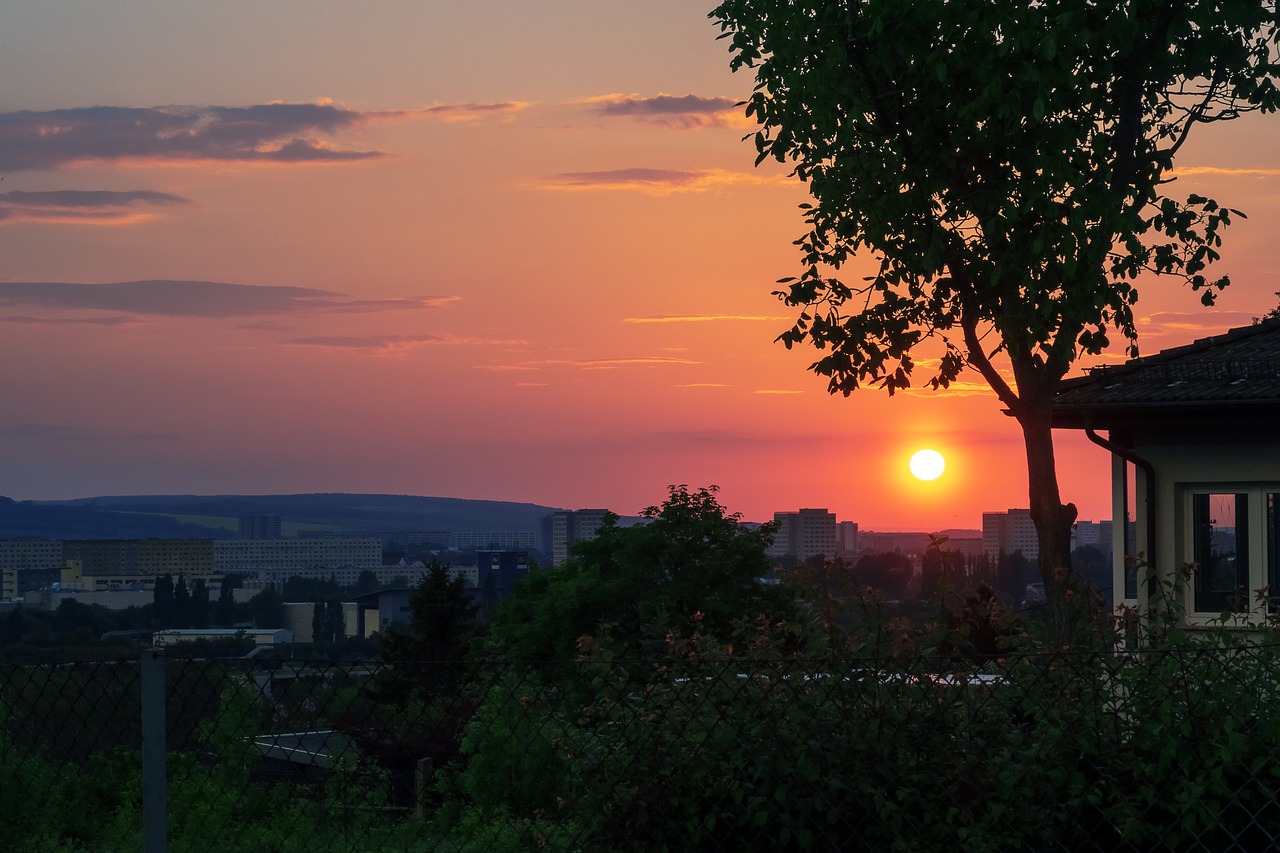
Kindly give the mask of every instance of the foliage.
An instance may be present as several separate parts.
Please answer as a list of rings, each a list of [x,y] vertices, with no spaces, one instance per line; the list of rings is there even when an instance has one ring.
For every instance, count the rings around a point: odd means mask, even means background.
[[[745,111],[758,122],[757,162],[773,158],[806,183],[814,201],[801,205],[809,231],[798,240],[802,270],[777,295],[800,314],[779,339],[789,347],[808,342],[823,353],[810,369],[827,378],[830,392],[847,394],[869,382],[892,392],[909,386],[923,356],[936,368],[926,384],[944,389],[973,366],[1022,428],[1027,452],[1031,512],[1037,528],[1046,590],[1059,640],[1070,641],[1072,614],[1054,573],[1069,566],[1069,529],[1076,511],[1059,498],[1050,421],[1053,395],[1077,355],[1102,353],[1116,331],[1136,355],[1135,280],[1143,273],[1172,276],[1199,292],[1207,305],[1228,280],[1205,275],[1221,244],[1221,231],[1240,213],[1201,196],[1173,197],[1170,182],[1175,156],[1196,125],[1280,107],[1280,32],[1275,1],[1095,3],[1060,0],[969,3],[886,0],[723,0],[712,13],[729,42],[733,69],[751,68],[756,82]],[[872,274],[855,284],[841,277],[847,264],[861,255],[873,259]]]
[[[279,628],[285,624],[285,612],[283,596],[273,588],[268,587],[257,594],[248,602],[254,626],[258,628]]]
[[[467,591],[464,575],[451,573],[449,567],[433,558],[422,579],[411,591],[409,599],[410,619],[408,625],[394,623],[378,635],[382,660],[391,665],[379,680],[379,692],[383,699],[397,705],[420,701],[440,714],[453,705],[452,698],[465,676],[462,664],[474,632],[478,606]],[[401,752],[409,752],[412,758],[421,757],[407,744],[415,739],[406,732],[395,733]],[[428,740],[452,740],[461,721],[453,720],[448,734],[428,736]]]
[[[235,621],[236,608],[233,590],[238,586],[241,580],[239,575],[227,574],[222,577],[219,586],[219,592],[216,604],[215,620],[216,624],[222,627],[231,627]]]
[[[176,627],[175,621],[174,600],[175,591],[173,578],[171,574],[166,574],[156,579],[153,589],[153,606],[152,610],[155,628],[164,629]]]
[[[206,581],[202,578],[198,578],[194,584],[191,594],[189,618],[191,628],[205,628],[209,626],[210,616],[210,596]]]
[[[741,634],[741,622],[761,614],[784,619],[797,616],[787,593],[779,587],[763,585],[758,581],[773,574],[765,552],[772,529],[749,530],[718,503],[715,487],[692,490],[683,485],[670,487],[667,500],[642,512],[645,522],[630,528],[619,527],[616,517],[608,518],[595,539],[579,544],[569,562],[548,570],[534,571],[495,612],[484,639],[483,651],[509,659],[537,662],[567,662],[575,657],[579,638],[607,631],[622,640],[621,654],[645,658],[661,652],[669,628],[699,614],[703,631],[728,643]]]
[[[1273,749],[1280,740],[1280,708],[1272,674],[1279,660],[1277,647],[1231,648],[1201,644],[1131,655],[1014,653],[987,661],[983,679],[952,669],[953,659],[929,657],[803,659],[786,655],[768,631],[750,646],[765,656],[733,654],[695,631],[674,642],[669,659],[645,666],[620,663],[606,645],[586,646],[579,665],[594,687],[585,698],[512,672],[492,688],[464,735],[465,765],[449,790],[479,825],[539,828],[547,845],[610,850],[845,849],[851,837],[864,849],[914,851],[1042,849],[1248,849],[1266,845],[1266,819],[1280,776]]]
[[[786,627],[758,622],[749,641],[730,650],[689,619],[673,628],[664,656],[645,662],[617,658],[621,645],[609,637],[585,640],[573,668],[588,691],[571,691],[520,665],[476,672],[480,703],[464,729],[460,751],[436,762],[435,788],[414,817],[394,792],[394,776],[366,739],[327,770],[271,772],[251,744],[273,733],[337,729],[353,737],[390,721],[401,732],[453,726],[430,704],[384,705],[372,690],[368,666],[298,665],[283,673],[245,662],[168,661],[169,848],[176,851],[520,850],[845,850],[928,851],[1266,849],[1280,773],[1280,691],[1275,681],[1280,645],[1241,645],[1239,634],[1221,630],[1163,636],[1164,646],[1124,654],[1009,652],[981,664],[902,649],[898,654],[794,655]],[[136,661],[112,665],[0,668],[0,795],[10,802],[50,805],[0,811],[6,848],[24,852],[141,849]]]
[[[406,628],[394,623],[383,634],[382,643],[384,659],[400,665],[419,663],[451,664],[461,660],[465,655],[473,630],[478,607],[467,591],[465,576],[449,572],[449,567],[434,558],[420,581],[411,591],[409,599],[410,620]]]

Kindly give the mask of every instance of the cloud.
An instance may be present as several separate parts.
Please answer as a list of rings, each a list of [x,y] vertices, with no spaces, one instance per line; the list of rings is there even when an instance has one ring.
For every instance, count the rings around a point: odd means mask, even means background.
[[[1206,166],[1194,166],[1192,167],[1175,167],[1174,172],[1177,176],[1206,175],[1249,177],[1266,177],[1280,175],[1280,168],[1241,168]]]
[[[932,397],[943,395],[950,397],[968,397],[972,396],[995,397],[995,392],[983,381],[954,380],[945,388],[934,389],[923,380],[919,385],[897,390],[897,393],[913,396]],[[1007,380],[1011,382],[1013,378],[1001,371]]]
[[[43,318],[18,315],[0,316],[0,323],[4,323],[20,325],[40,325],[47,326],[70,325],[91,325],[111,327],[118,327],[132,325],[137,322],[134,318],[118,315],[105,317],[83,318]]]
[[[689,129],[743,124],[747,120],[736,100],[723,97],[704,97],[691,94],[680,96],[661,93],[650,97],[635,95],[610,94],[587,99],[581,102],[595,108],[602,116],[631,118],[648,123],[659,124],[680,129]]]
[[[121,224],[149,218],[149,214],[135,210],[140,205],[168,206],[189,204],[189,199],[166,193],[146,190],[128,191],[95,191],[61,190],[38,192],[14,191],[0,194],[0,224],[19,222],[54,222],[88,224]]]
[[[50,282],[0,282],[0,307],[18,306],[57,311],[106,311],[138,316],[218,318],[279,314],[334,313],[344,314],[437,307],[459,299],[453,296],[400,299],[358,300],[336,292],[289,286],[265,286],[182,280],[149,280],[115,283],[93,284]]]
[[[345,109],[326,103],[273,103],[245,107],[201,106],[124,107],[98,106],[42,111],[0,112],[0,171],[51,169],[82,162],[100,160],[222,161],[283,163],[341,162],[382,157],[382,152],[334,149],[316,137],[354,128],[380,116]]]
[[[685,384],[679,384],[674,387],[682,388],[728,388],[733,386],[723,383],[687,383]]]
[[[771,389],[758,389],[753,392],[754,394],[763,395],[795,395],[804,394],[805,392],[801,390]]]
[[[590,359],[567,361],[561,363],[588,369],[612,369],[617,367],[636,366],[689,365],[702,364],[702,362],[694,360],[670,357],[631,357],[629,358]]]
[[[1238,311],[1170,312],[1156,312],[1137,319],[1140,343],[1146,337],[1178,334],[1187,339],[1186,344],[1192,340],[1185,333],[1196,336],[1206,336],[1220,334],[1231,328],[1249,325],[1255,316],[1262,314],[1268,309],[1261,309],[1254,314]]]
[[[85,428],[87,427],[37,423],[18,423],[16,424],[0,424],[0,440],[29,441],[67,444],[72,443],[105,442],[139,442],[172,441],[180,439],[179,435],[172,433],[150,432],[135,433]]]
[[[631,317],[623,318],[623,322],[635,324],[663,323],[689,323],[735,321],[781,321],[793,319],[785,316],[712,314],[710,315],[654,315],[642,317]]]
[[[402,355],[412,350],[427,346],[521,345],[526,344],[524,340],[491,340],[487,339],[432,335],[416,336],[382,335],[378,336],[321,336],[295,339],[286,342],[291,345],[318,347],[337,350],[349,350],[378,355]]]
[[[701,191],[736,184],[765,184],[786,182],[781,176],[769,176],[713,169],[699,170],[671,170],[640,167],[613,170],[559,173],[543,181],[543,187],[558,190],[636,190],[651,194],[663,195],[675,192]]]
[[[510,363],[499,363],[483,365],[476,365],[477,369],[481,369],[499,372],[536,370],[545,367],[576,367],[587,370],[604,370],[625,367],[640,366],[697,365],[703,362],[688,359],[664,356],[642,356],[636,357],[602,358],[594,359],[547,359]]]
[[[507,116],[524,110],[529,103],[512,101],[513,102],[438,104],[416,110],[388,113],[378,113],[375,117],[412,117],[419,116],[442,119],[447,122],[473,121],[482,118],[493,116]]]

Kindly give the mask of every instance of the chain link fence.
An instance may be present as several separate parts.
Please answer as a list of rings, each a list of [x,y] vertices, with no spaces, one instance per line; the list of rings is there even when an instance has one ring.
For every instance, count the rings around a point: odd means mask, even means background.
[[[1280,843],[1280,647],[1264,645],[1116,654],[1015,655],[969,667],[954,659],[765,661],[732,658],[642,662],[587,660],[558,667],[509,663],[476,665],[179,658],[148,650],[143,659],[0,668],[0,822],[7,849],[18,851],[156,851],[825,850],[1260,850]]]

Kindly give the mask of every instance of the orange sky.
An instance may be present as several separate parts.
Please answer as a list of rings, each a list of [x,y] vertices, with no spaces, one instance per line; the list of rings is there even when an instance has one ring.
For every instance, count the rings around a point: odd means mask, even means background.
[[[18,499],[73,498],[99,494],[360,491],[514,500],[632,513],[663,498],[667,483],[719,484],[724,504],[758,521],[777,511],[822,505],[870,530],[979,527],[981,511],[1027,505],[1019,433],[982,388],[831,399],[805,367],[813,355],[771,343],[790,315],[770,294],[775,279],[795,272],[803,190],[776,169],[756,169],[736,102],[750,92],[751,78],[728,73],[728,55],[701,5],[686,0],[514,2],[225,2],[202,4],[21,0],[0,10],[0,344],[0,493]],[[1173,283],[1151,282],[1139,303],[1145,353],[1243,324],[1275,305],[1280,123],[1274,116],[1207,129],[1188,146],[1180,182],[1250,214],[1228,231],[1221,268],[1235,282],[1212,312]],[[1087,519],[1107,518],[1107,457],[1073,434],[1058,438],[1063,491]],[[906,473],[909,454],[923,445],[942,450],[950,466],[941,480],[921,485]]]

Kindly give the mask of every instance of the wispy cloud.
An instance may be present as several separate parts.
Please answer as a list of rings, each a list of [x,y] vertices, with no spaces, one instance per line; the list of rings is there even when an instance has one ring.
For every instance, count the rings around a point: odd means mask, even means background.
[[[547,367],[574,367],[586,370],[605,370],[623,367],[643,367],[681,365],[697,365],[703,362],[689,359],[665,356],[639,356],[629,357],[582,359],[545,359],[477,365],[477,369],[499,372],[520,371],[532,371]]]
[[[611,94],[590,98],[582,101],[603,116],[629,118],[653,124],[659,124],[679,129],[690,129],[744,124],[745,116],[734,99],[722,97],[706,97],[689,94],[678,96],[664,93],[653,96]]]
[[[777,389],[758,389],[752,392],[752,393],[760,395],[795,395],[804,394],[805,392],[801,390]]]
[[[983,381],[957,380],[951,382],[947,388],[934,389],[926,383],[908,388],[900,389],[897,393],[913,396],[933,396],[944,395],[950,397],[963,397],[974,396],[995,397],[994,391]]]
[[[687,383],[685,384],[679,384],[674,387],[682,388],[728,388],[733,386],[723,383]]]
[[[39,325],[44,326],[83,325],[113,327],[118,327],[136,324],[137,320],[131,317],[117,315],[105,317],[97,317],[83,318],[79,317],[65,318],[46,318],[17,315],[0,316],[0,323],[5,323],[19,325]]]
[[[780,321],[792,319],[786,316],[774,315],[743,315],[721,314],[708,314],[704,315],[655,315],[623,318],[623,322],[635,324],[670,323],[734,322],[739,321]]]
[[[770,176],[714,169],[698,170],[673,170],[642,167],[632,167],[614,170],[560,173],[544,180],[542,186],[556,190],[617,190],[638,191],[658,195],[680,192],[701,191],[736,184],[763,184],[784,182],[782,176]]]
[[[1263,177],[1280,175],[1280,168],[1271,167],[1267,168],[1247,168],[1204,166],[1193,166],[1191,167],[1175,167],[1174,171],[1177,176],[1206,175],[1252,177]]]
[[[1238,311],[1170,312],[1156,312],[1137,319],[1140,343],[1143,337],[1154,336],[1181,335],[1189,344],[1194,336],[1206,336],[1220,334],[1234,327],[1248,325],[1252,322],[1253,317],[1264,313],[1269,307],[1260,310],[1254,314]]]
[[[513,339],[501,340],[439,335],[406,336],[398,335],[380,335],[376,336],[321,336],[293,339],[286,343],[293,345],[317,347],[336,350],[347,350],[382,356],[398,356],[423,347],[434,346],[524,345],[526,341]]]
[[[44,192],[14,191],[0,194],[0,224],[26,222],[93,224],[122,224],[148,218],[150,214],[137,208],[144,206],[169,206],[189,204],[189,199],[167,193],[146,190],[128,191],[94,191],[61,190]]]
[[[695,360],[671,357],[631,357],[629,358],[587,359],[563,362],[564,363],[588,369],[612,369],[617,367],[640,366],[693,365],[703,363]]]
[[[530,105],[526,102],[510,101],[512,102],[477,103],[437,104],[415,110],[376,114],[377,116],[398,117],[421,117],[437,118],[447,122],[469,122],[488,117],[508,117],[525,109]]]
[[[132,443],[138,442],[173,441],[180,439],[178,434],[159,432],[122,432],[77,426],[41,423],[16,423],[14,424],[0,424],[0,440],[7,441],[39,442],[68,444],[73,443],[126,442]]]
[[[380,114],[358,112],[326,103],[271,103],[244,107],[204,106],[113,107],[100,106],[41,111],[0,112],[0,171],[51,169],[86,161],[155,160],[187,161],[204,160],[288,164],[361,160],[383,156],[381,152],[338,149],[319,139],[360,125]]]
[[[455,296],[436,296],[411,299],[354,299],[341,293],[300,287],[247,285],[215,282],[172,280],[139,281],[95,284],[51,282],[0,282],[0,307],[18,306],[56,311],[106,311],[135,316],[219,318],[277,314],[337,313],[343,314],[439,307],[459,299]]]

